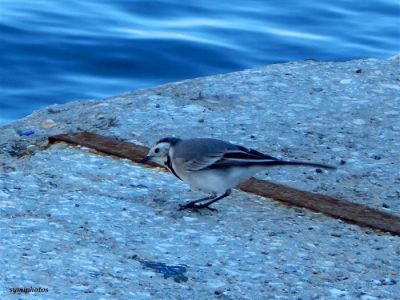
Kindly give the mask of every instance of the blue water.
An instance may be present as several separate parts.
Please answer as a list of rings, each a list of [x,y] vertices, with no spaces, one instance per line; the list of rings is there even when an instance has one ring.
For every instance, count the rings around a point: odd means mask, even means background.
[[[291,0],[221,0],[185,1],[163,0],[159,1],[111,0],[0,0],[0,124],[30,114],[34,109],[71,100],[101,98],[140,88],[149,87],[172,81],[226,72],[273,63],[307,59],[326,60],[344,60],[367,57],[386,57],[400,52],[400,0],[337,0],[333,1]]]

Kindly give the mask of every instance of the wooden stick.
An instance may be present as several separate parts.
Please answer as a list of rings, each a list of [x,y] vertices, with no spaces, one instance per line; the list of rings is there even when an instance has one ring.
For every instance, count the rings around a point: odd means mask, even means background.
[[[243,191],[273,199],[288,204],[309,209],[315,211],[352,223],[392,233],[396,235],[400,235],[400,217],[382,211],[374,208],[329,196],[307,192],[292,188],[284,185],[273,183],[268,181],[252,178],[237,187]],[[49,137],[49,144],[60,142],[66,142],[72,144],[88,147],[104,153],[127,159],[136,162],[140,161],[147,153],[149,149],[146,147],[127,142],[120,141],[107,137],[87,132],[64,134]],[[161,167],[152,162],[145,163],[153,167]]]

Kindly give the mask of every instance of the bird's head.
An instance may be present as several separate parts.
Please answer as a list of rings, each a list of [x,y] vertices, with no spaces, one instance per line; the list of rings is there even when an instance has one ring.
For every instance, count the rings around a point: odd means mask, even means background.
[[[149,161],[153,161],[161,165],[166,165],[167,159],[169,152],[170,148],[180,141],[180,139],[172,137],[169,137],[161,139],[152,147],[151,147],[147,155],[140,161],[138,162],[143,163]]]

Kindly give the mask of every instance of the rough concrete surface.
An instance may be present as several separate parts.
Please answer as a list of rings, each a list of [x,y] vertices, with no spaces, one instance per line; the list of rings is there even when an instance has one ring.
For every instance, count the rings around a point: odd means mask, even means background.
[[[258,149],[274,156],[333,164],[339,167],[338,171],[318,173],[312,168],[273,168],[258,177],[306,190],[341,197],[400,215],[400,175],[399,166],[400,126],[400,60],[395,58],[390,60],[361,60],[345,62],[298,62],[268,66],[251,70],[178,82],[98,101],[74,102],[50,107],[0,128],[0,256],[2,267],[0,274],[0,298],[15,298],[10,288],[47,288],[48,292],[31,292],[38,299],[186,299],[190,297],[197,299],[400,299],[400,238],[379,233],[302,209],[287,207],[272,201],[237,191],[216,205],[218,212],[197,213],[176,210],[178,204],[201,197],[201,193],[193,191],[170,174],[144,168],[127,161],[97,154],[87,149],[58,144],[44,149],[46,137],[54,134],[81,131],[89,131],[149,145],[163,136],[197,137],[202,136],[221,138]]]

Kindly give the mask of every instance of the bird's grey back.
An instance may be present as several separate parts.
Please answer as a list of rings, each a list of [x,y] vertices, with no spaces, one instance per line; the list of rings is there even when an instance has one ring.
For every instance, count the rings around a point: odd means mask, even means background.
[[[220,156],[223,153],[228,150],[237,150],[239,146],[221,140],[209,138],[196,138],[192,139],[182,140],[175,145],[174,152],[174,156],[181,159],[186,160],[191,160],[206,157]]]

